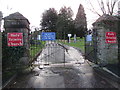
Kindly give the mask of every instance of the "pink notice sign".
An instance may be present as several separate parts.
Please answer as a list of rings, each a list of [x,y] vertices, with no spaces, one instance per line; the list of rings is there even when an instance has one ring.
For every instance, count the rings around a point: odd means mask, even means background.
[[[23,46],[23,33],[7,33],[7,36],[8,46]]]
[[[106,43],[117,43],[116,36],[116,32],[106,32]]]

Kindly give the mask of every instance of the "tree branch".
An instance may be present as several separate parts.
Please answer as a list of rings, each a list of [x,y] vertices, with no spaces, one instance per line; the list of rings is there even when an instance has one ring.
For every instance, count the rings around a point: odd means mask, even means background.
[[[100,0],[97,0],[98,3],[101,10],[103,14],[106,14],[106,10],[105,9],[103,0],[101,0],[101,4],[99,1]]]
[[[103,14],[106,14],[106,12],[103,0],[101,0],[101,5],[103,10]]]
[[[101,16],[99,13],[89,8],[87,8],[87,9],[96,14],[99,16]]]
[[[101,11],[102,11],[103,14],[107,14],[108,12],[109,15],[113,15],[115,6],[117,2],[118,1],[120,0],[108,0],[105,5],[105,1],[104,3],[103,0],[99,1],[101,0],[97,0],[98,3]],[[92,9],[88,9],[91,11],[95,13],[100,16],[101,16],[95,9],[92,4],[90,0],[89,1],[88,3],[91,5]],[[107,5],[107,10],[106,8]]]
[[[100,16],[102,16],[95,9],[93,6],[90,0],[89,0],[89,2],[92,8],[92,9],[88,9],[94,13]],[[92,10],[93,9],[93,10]]]
[[[110,15],[114,14],[113,13],[114,8],[116,3],[117,3],[118,0],[114,0],[113,4],[112,1],[112,0],[111,1],[111,10]]]
[[[108,14],[110,14],[110,7],[109,0],[108,1],[106,4],[108,9]]]

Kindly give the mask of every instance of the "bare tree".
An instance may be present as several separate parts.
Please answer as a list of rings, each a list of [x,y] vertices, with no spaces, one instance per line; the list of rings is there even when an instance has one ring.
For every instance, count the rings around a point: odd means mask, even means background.
[[[113,15],[114,12],[114,9],[117,2],[118,2],[118,0],[104,0],[104,1],[103,0],[97,0],[100,9],[102,13],[102,16],[103,14],[109,14],[109,15]],[[96,11],[95,8],[92,4],[90,0],[88,2],[90,4],[91,7],[91,9],[88,9],[100,16],[101,16],[101,14]],[[105,2],[106,1],[106,2]]]
[[[114,8],[118,0],[111,0],[111,2],[108,0],[106,4],[107,4],[108,10],[108,14],[111,15],[113,14],[114,10]]]
[[[90,0],[87,2],[90,4],[91,8],[88,8],[89,10],[98,15],[101,16],[95,9]],[[87,1],[88,0],[86,0],[86,1]]]

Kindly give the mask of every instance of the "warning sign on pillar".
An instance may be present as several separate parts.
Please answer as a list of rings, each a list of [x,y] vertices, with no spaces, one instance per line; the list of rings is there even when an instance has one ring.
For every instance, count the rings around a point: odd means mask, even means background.
[[[8,46],[23,46],[23,33],[7,33],[7,36]]]
[[[116,32],[106,32],[106,43],[116,43],[117,42],[116,37]]]

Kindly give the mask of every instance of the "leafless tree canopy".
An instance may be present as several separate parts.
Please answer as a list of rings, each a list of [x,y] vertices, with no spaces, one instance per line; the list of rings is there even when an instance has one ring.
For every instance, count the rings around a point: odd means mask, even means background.
[[[98,3],[101,11],[102,11],[102,14],[106,14],[113,15],[115,6],[118,1],[119,0],[97,0]],[[90,0],[88,1],[92,8],[90,10],[100,16],[102,15],[96,11],[94,6],[92,4]],[[106,2],[105,3],[105,1],[106,1]]]

